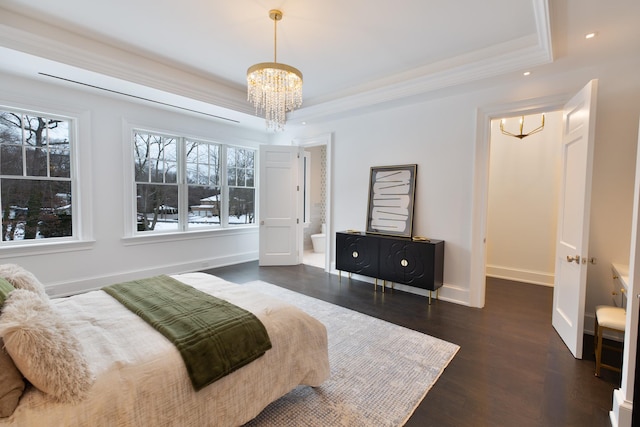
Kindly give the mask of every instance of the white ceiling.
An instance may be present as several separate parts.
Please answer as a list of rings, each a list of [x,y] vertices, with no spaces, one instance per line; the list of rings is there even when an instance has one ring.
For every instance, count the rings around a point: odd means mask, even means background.
[[[0,68],[21,73],[41,72],[134,95],[174,104],[198,103],[189,107],[221,112],[210,104],[224,107],[223,114],[235,117],[254,113],[246,98],[246,69],[255,63],[273,60],[273,23],[268,16],[269,9],[282,9],[284,17],[278,24],[278,61],[300,68],[304,76],[304,106],[289,118],[300,121],[398,101],[417,94],[427,96],[433,91],[470,83],[481,84],[486,79],[498,76],[508,79],[522,78],[522,71],[544,74],[600,61],[611,55],[640,54],[640,0],[483,0],[436,1],[432,0],[373,1],[369,0],[270,0],[201,1],[115,0],[108,1],[58,0],[52,3],[35,0],[3,0],[0,4],[0,46],[4,46]],[[593,30],[599,33],[595,39],[587,42],[583,35]]]

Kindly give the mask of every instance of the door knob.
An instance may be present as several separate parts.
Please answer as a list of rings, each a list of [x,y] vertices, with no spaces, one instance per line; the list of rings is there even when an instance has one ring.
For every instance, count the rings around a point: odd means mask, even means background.
[[[567,256],[567,262],[577,262],[575,263],[580,264],[580,259],[582,258],[578,255],[577,255],[573,257],[569,256]]]

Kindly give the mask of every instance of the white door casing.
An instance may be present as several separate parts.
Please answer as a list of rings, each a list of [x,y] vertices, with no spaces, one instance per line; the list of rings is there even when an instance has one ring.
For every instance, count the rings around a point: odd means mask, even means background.
[[[297,240],[302,225],[299,219],[299,188],[301,168],[299,166],[301,149],[294,146],[260,145],[260,184],[259,261],[259,266],[288,265],[295,265],[300,263]]]
[[[552,322],[553,326],[574,356],[578,359],[582,358],[589,236],[591,181],[594,145],[595,116],[597,89],[597,80],[592,80],[565,105],[563,112],[562,158],[562,169],[556,244],[556,254]]]

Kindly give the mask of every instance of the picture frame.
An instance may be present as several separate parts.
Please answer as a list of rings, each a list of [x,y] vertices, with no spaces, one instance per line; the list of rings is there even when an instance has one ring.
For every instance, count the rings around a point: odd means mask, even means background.
[[[370,170],[368,209],[366,228],[367,233],[407,237],[412,237],[413,219],[414,211],[417,164],[406,164],[408,165],[385,166],[374,166]]]

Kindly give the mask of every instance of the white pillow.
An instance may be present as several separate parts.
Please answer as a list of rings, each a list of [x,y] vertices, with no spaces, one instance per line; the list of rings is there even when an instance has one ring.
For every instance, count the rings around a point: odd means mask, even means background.
[[[0,264],[0,277],[5,279],[17,289],[25,289],[36,293],[44,298],[48,298],[43,284],[30,272],[18,265],[14,264]]]
[[[77,338],[52,305],[48,299],[43,299],[35,293],[22,289],[15,289],[6,300],[0,318],[0,337],[4,339],[5,348],[22,374],[36,388],[62,402],[78,402],[84,398],[92,383],[90,372]]]

